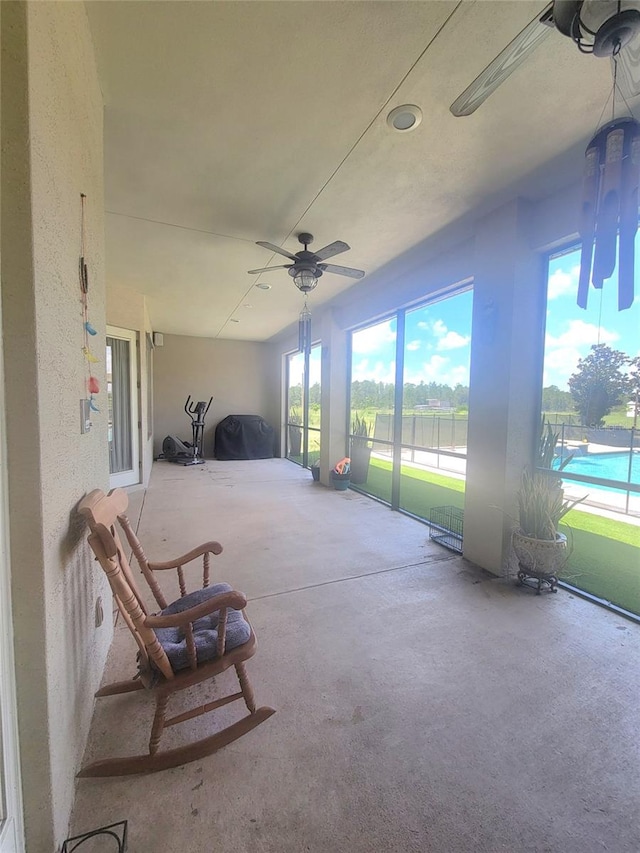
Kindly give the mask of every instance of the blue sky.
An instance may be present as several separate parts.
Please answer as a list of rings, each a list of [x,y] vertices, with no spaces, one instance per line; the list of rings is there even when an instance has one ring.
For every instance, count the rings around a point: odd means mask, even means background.
[[[634,303],[629,309],[619,312],[617,306],[617,279],[615,275],[604,283],[602,290],[589,289],[587,310],[580,309],[576,303],[580,257],[579,250],[550,260],[546,330],[544,374],[544,386],[555,385],[562,390],[568,390],[567,380],[576,370],[578,360],[587,356],[593,344],[602,343],[633,357],[640,354],[640,276],[636,270],[636,295]],[[636,255],[640,258],[640,240],[636,239]]]
[[[452,386],[469,384],[469,368],[472,300],[472,292],[468,291],[436,303],[406,313],[404,381],[416,384],[432,381]],[[352,377],[354,381],[369,379],[385,382],[394,382],[395,359],[396,323],[395,318],[354,333],[352,346],[353,356]]]
[[[568,379],[576,370],[579,359],[587,356],[593,344],[604,343],[633,357],[640,354],[640,271],[637,276],[635,303],[628,309],[619,313],[617,306],[617,281],[615,276],[605,282],[601,292],[590,287],[587,310],[580,309],[576,303],[579,268],[579,250],[550,259],[543,386],[556,385],[562,390],[568,390]],[[406,313],[405,382],[416,383],[433,381],[452,386],[469,384],[472,294],[471,290]],[[353,360],[352,377],[354,381],[371,380],[388,383],[394,382],[395,363],[396,320],[391,319],[353,333]],[[310,368],[311,384],[320,380],[320,347],[313,349]],[[296,356],[291,363],[291,381],[294,385],[301,381],[302,356]],[[637,255],[640,259],[640,235],[637,241]]]

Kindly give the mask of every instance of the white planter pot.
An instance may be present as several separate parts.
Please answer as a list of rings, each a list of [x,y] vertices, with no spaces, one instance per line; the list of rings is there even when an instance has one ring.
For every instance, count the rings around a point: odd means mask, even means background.
[[[521,568],[532,576],[555,576],[566,560],[567,538],[564,534],[556,533],[556,540],[540,540],[526,536],[516,529],[513,533],[513,547]]]

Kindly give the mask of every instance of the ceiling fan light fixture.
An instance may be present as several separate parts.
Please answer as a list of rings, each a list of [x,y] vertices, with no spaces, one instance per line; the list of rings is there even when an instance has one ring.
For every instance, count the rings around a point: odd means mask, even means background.
[[[307,269],[302,269],[296,271],[293,277],[294,282],[298,288],[300,290],[304,293],[308,293],[315,288],[318,282],[318,277],[317,272]]]
[[[553,7],[553,17],[556,28],[564,35],[570,37],[582,53],[592,53],[599,57],[616,57],[619,53],[640,31],[640,11],[635,0],[619,0],[555,0]]]
[[[394,130],[401,133],[407,132],[413,130],[418,127],[422,120],[422,111],[417,105],[409,104],[394,107],[389,113],[387,117],[387,124]]]

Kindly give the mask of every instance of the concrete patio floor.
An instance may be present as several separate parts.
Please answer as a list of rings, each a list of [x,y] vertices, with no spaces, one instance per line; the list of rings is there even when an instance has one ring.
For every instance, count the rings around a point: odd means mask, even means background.
[[[428,527],[356,493],[333,491],[313,482],[310,472],[282,459],[245,462],[209,462],[193,469],[156,462],[148,490],[131,494],[132,516],[149,559],[169,559],[208,539],[219,539],[225,550],[214,562],[214,575],[248,594],[248,613],[258,637],[258,654],[246,664],[259,703],[276,707],[277,713],[252,732],[209,758],[149,776],[79,780],[70,835],[120,820],[129,820],[129,853],[183,851],[191,853],[362,853],[408,851],[419,853],[592,853],[636,853],[640,848],[640,705],[638,698],[640,627],[564,591],[538,596],[510,580],[491,577],[428,539]],[[142,693],[98,699],[85,760],[145,751],[153,712],[151,697]],[[135,645],[126,628],[117,624],[104,681],[128,678],[135,672]],[[233,706],[168,731],[165,746],[203,735],[243,713]],[[236,688],[232,673],[216,678],[215,694]]]

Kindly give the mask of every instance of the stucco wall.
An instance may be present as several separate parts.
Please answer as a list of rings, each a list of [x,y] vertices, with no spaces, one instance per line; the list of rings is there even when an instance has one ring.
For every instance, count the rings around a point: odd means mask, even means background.
[[[268,345],[260,343],[221,340],[164,334],[164,346],[154,349],[154,449],[156,455],[160,453],[163,439],[168,435],[176,435],[183,440],[191,440],[191,423],[183,409],[189,393],[194,401],[214,399],[206,419],[204,453],[206,457],[213,457],[214,432],[216,424],[229,414],[256,414],[262,416],[276,429],[278,425],[274,418],[278,417],[273,401],[277,396],[273,382],[274,371]]]
[[[109,620],[95,628],[95,599],[110,600],[107,583],[88,552],[85,528],[75,513],[76,504],[88,490],[109,485],[105,392],[98,396],[103,411],[93,416],[93,430],[80,435],[80,399],[86,396],[87,367],[81,351],[83,340],[78,265],[80,250],[80,195],[86,193],[85,255],[88,263],[91,319],[99,334],[91,340],[92,349],[101,357],[105,346],[102,103],[84,5],[79,3],[1,4],[3,61],[2,76],[2,297],[7,421],[11,565],[20,735],[27,850],[54,851],[65,837],[74,794],[74,778],[83,753],[93,707],[93,694],[99,682],[113,630]],[[105,389],[103,357],[93,371]]]

